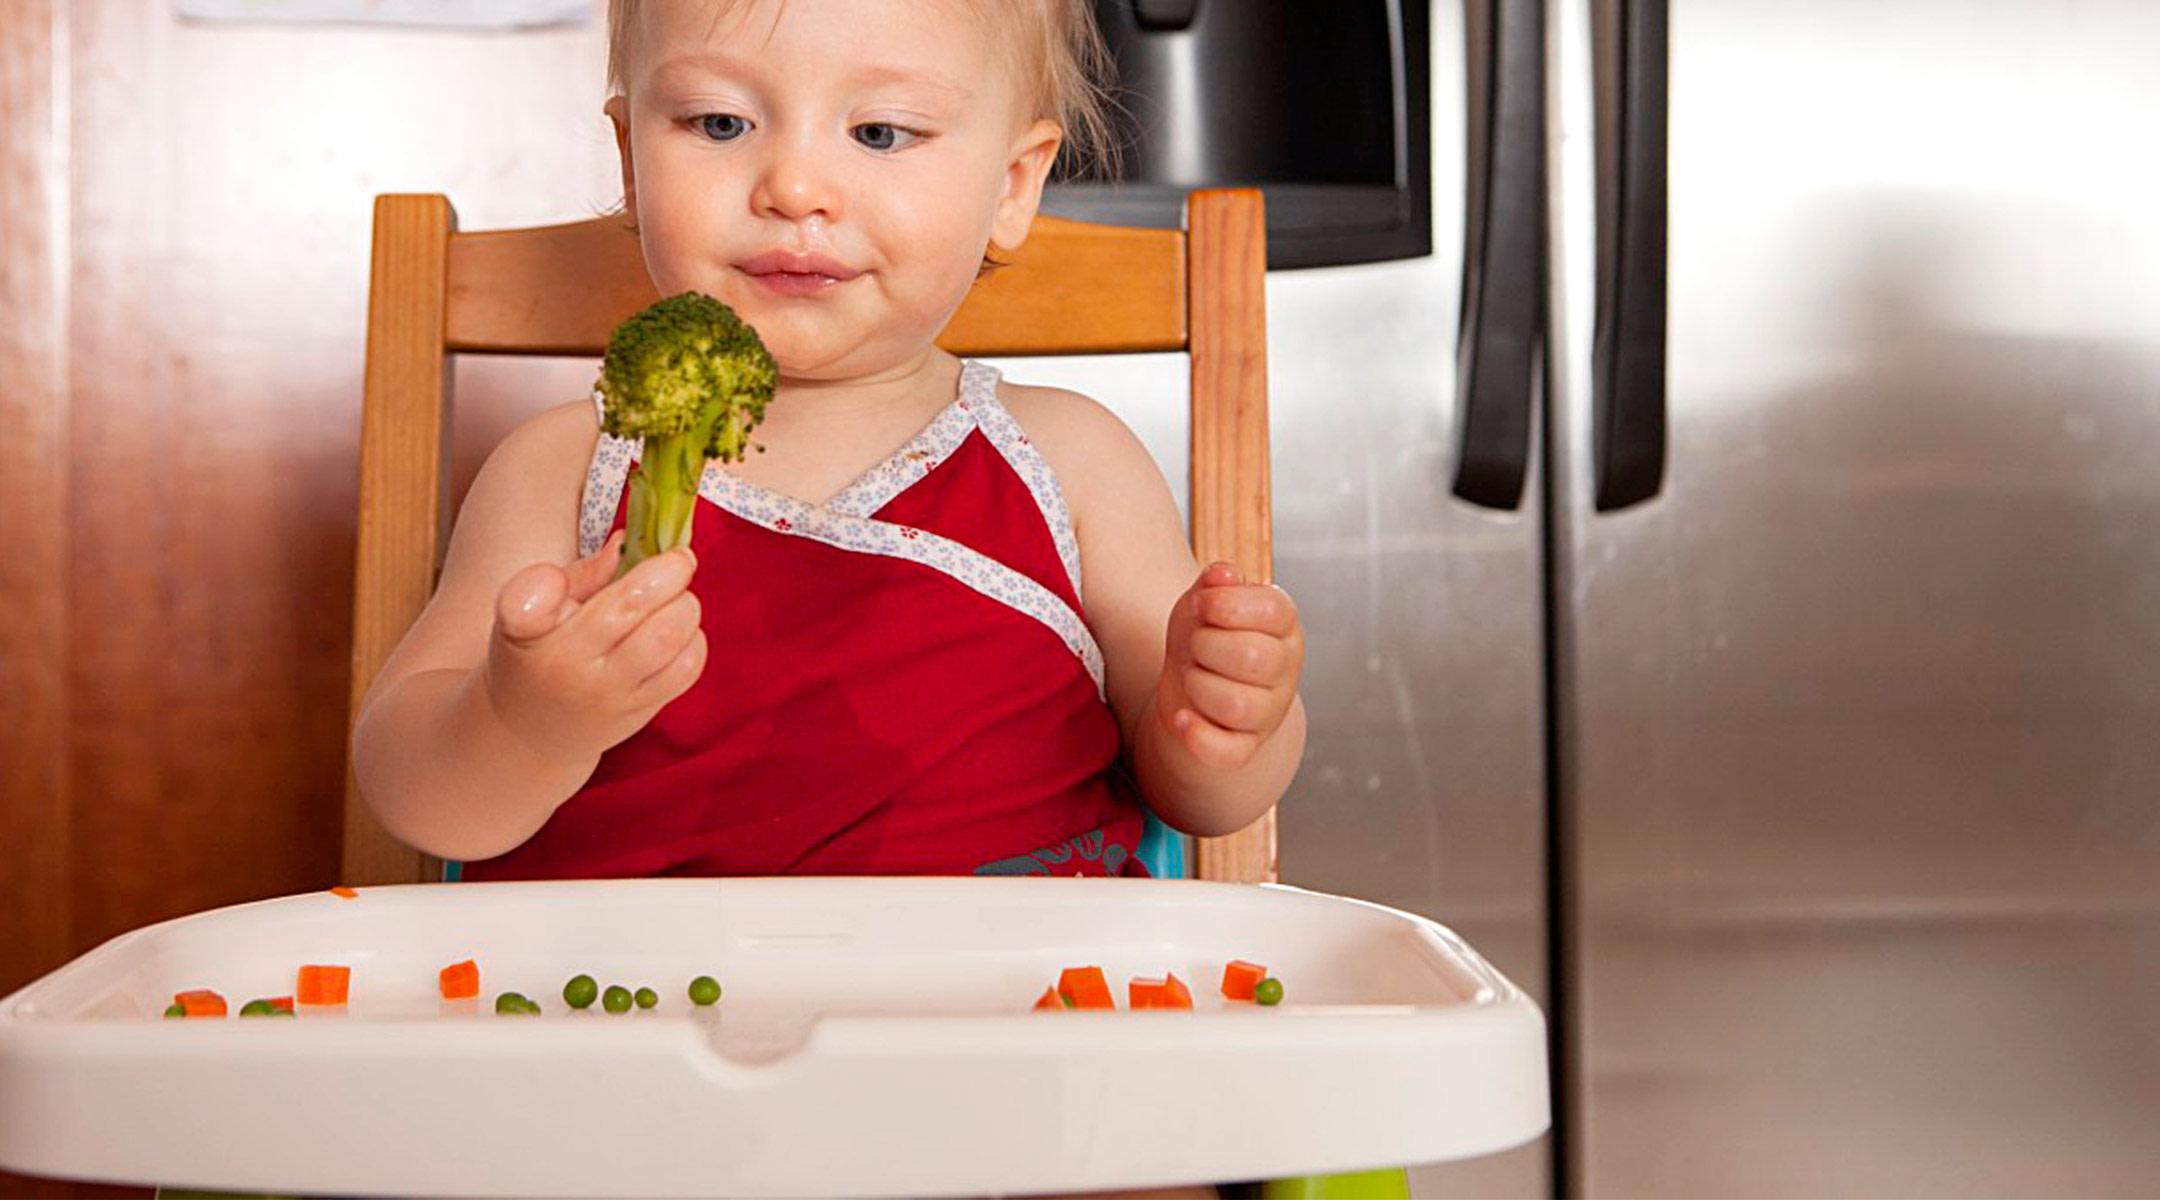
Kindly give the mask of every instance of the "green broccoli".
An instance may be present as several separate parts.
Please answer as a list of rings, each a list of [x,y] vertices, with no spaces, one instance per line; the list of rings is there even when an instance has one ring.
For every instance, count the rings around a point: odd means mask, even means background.
[[[659,301],[622,322],[610,335],[597,388],[603,402],[602,427],[613,436],[644,439],[638,467],[629,482],[622,571],[643,559],[689,543],[699,479],[708,458],[732,463],[744,457],[750,431],[761,419],[774,390],[777,367],[756,333],[723,303],[694,291]]]

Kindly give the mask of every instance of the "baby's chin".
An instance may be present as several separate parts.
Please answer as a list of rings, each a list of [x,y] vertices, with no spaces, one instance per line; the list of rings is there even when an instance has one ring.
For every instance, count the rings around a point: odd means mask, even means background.
[[[780,332],[766,339],[766,346],[775,361],[781,384],[826,384],[904,378],[922,369],[944,353],[926,339],[902,339],[890,344],[876,341],[838,346],[807,339],[798,340]]]

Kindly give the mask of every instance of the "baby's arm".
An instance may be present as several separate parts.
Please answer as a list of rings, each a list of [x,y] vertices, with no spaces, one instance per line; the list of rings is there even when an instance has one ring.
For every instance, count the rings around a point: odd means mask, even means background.
[[[526,841],[589,777],[602,751],[635,731],[698,676],[706,656],[696,600],[686,591],[692,564],[687,550],[656,556],[615,582],[619,536],[592,557],[577,560],[575,537],[580,484],[597,434],[590,404],[578,403],[545,412],[506,437],[481,470],[461,510],[435,594],[364,696],[353,734],[353,764],[361,793],[390,833],[426,852],[459,860],[494,857]]]
[[[1215,837],[1247,826],[1281,798],[1304,750],[1305,717],[1296,689],[1303,659],[1303,635],[1294,604],[1278,587],[1249,584],[1226,563],[1201,571],[1192,554],[1171,493],[1153,459],[1120,420],[1091,400],[1063,391],[1015,387],[1007,403],[1059,475],[1079,538],[1086,618],[1105,659],[1107,696],[1123,730],[1127,760],[1149,805],[1165,822],[1187,833]]]

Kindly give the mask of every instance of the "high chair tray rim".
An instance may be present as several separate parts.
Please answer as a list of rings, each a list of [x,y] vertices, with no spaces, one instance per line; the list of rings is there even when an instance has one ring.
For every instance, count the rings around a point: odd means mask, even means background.
[[[634,880],[393,886],[283,897],[186,916],[122,935],[0,1001],[0,1167],[35,1174],[188,1187],[353,1195],[855,1196],[1080,1190],[1343,1171],[1480,1155],[1530,1140],[1548,1125],[1544,1019],[1534,1003],[1444,925],[1379,905],[1293,888],[1175,880],[912,877]],[[297,967],[317,962],[351,968],[349,1004],[299,1008],[299,1020],[162,1018],[175,992],[212,987],[236,1010],[249,998],[291,995]],[[578,973],[662,993],[659,1008],[619,1015],[569,1009],[560,989]],[[1103,966],[1119,1011],[1032,1011],[1065,966]],[[1223,1000],[1217,986],[1230,959],[1263,962],[1285,985],[1285,1003],[1273,1009]],[[1126,1011],[1127,980],[1171,972],[1192,988],[1196,1011]],[[438,969],[468,958],[478,962],[484,991],[476,1002],[440,999]],[[542,1018],[496,1016],[492,998],[516,990],[544,1005]],[[700,973],[722,981],[719,1005],[693,1006],[684,986]]]

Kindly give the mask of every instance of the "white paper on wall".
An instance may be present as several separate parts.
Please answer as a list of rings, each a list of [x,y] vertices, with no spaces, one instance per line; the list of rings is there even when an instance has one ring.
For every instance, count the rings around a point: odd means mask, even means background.
[[[583,24],[592,18],[597,0],[173,0],[175,12],[184,20],[211,22],[369,24],[475,29],[532,28]]]

